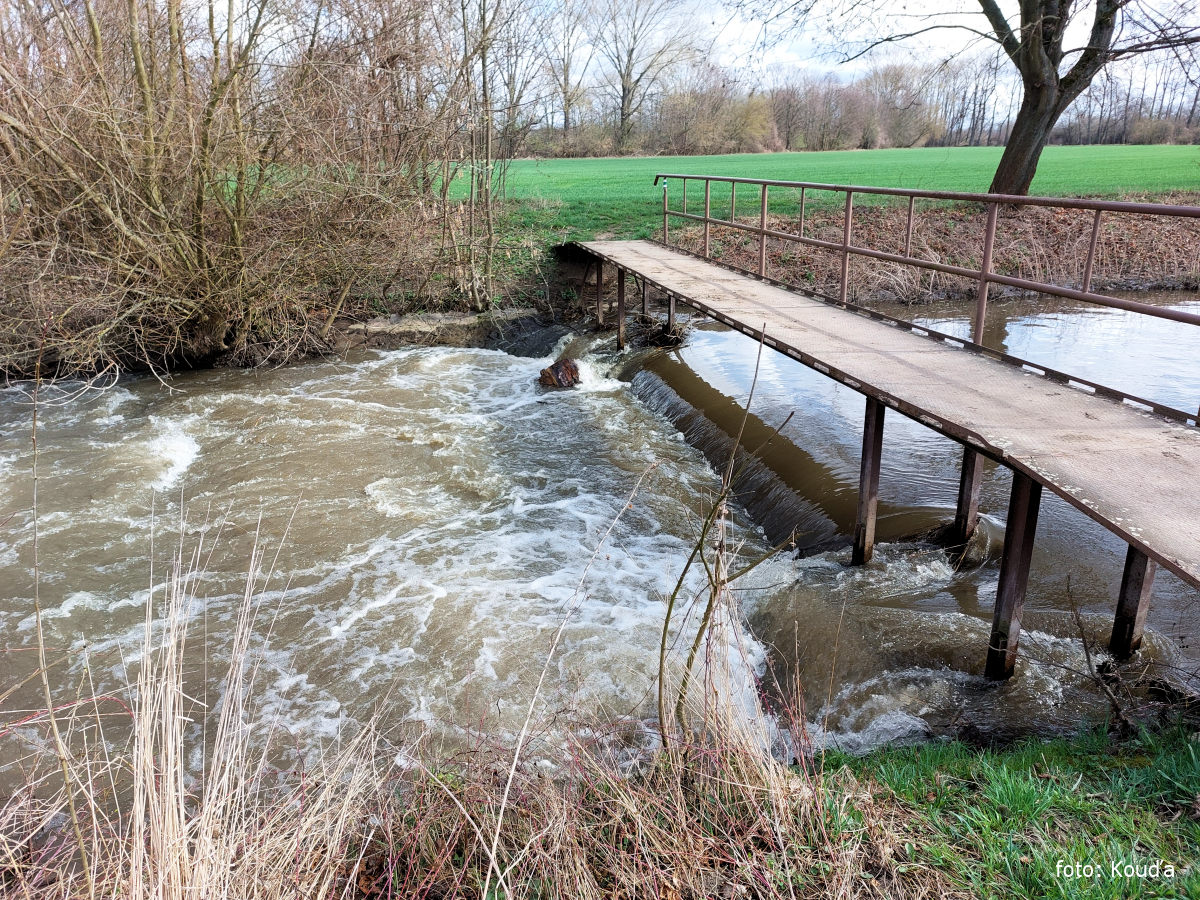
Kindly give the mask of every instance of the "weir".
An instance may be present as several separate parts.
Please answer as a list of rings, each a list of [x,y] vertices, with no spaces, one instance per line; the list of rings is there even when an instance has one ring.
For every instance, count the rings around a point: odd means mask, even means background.
[[[1129,310],[1198,326],[1200,316],[1091,292],[1091,279],[1103,214],[1200,216],[1198,207],[915,191],[688,175],[659,175],[663,185],[663,237],[669,238],[671,216],[703,224],[702,254],[650,240],[580,242],[596,264],[596,318],[605,323],[605,266],[615,268],[617,343],[624,346],[627,280],[635,280],[645,316],[651,288],[668,302],[668,328],[673,328],[678,301],[865,395],[865,405],[857,519],[853,536],[852,565],[863,565],[872,559],[886,413],[889,408],[957,441],[964,447],[957,510],[948,541],[965,544],[976,527],[983,457],[1012,469],[1013,481],[986,667],[988,677],[1002,679],[1013,675],[1042,490],[1048,489],[1126,541],[1128,548],[1110,644],[1114,657],[1128,658],[1140,645],[1157,564],[1200,589],[1200,512],[1192,482],[1200,466],[1200,435],[1196,415],[1003,354],[982,344],[989,287],[993,283]],[[850,260],[859,256],[971,278],[978,285],[972,341],[963,340],[859,307],[847,301]],[[1091,239],[1080,289],[993,273],[992,254],[999,209],[1021,204],[1092,211]],[[918,199],[985,204],[986,222],[979,270],[912,257],[913,207]],[[787,241],[841,253],[840,297],[827,299],[768,278],[768,240]],[[853,242],[853,199],[858,194],[907,197],[909,212],[903,255],[857,245]],[[844,195],[844,225],[840,244],[804,236],[805,195],[816,190]],[[709,259],[714,226],[752,233],[758,239],[757,273]],[[800,190],[800,221],[797,233],[768,227],[768,189],[774,185]],[[759,197],[756,225],[734,218],[737,186],[749,184]],[[712,217],[710,192],[715,181],[730,186],[730,220]],[[686,212],[686,181],[704,182],[704,215]],[[671,210],[666,185],[671,180],[684,181],[682,209]]]

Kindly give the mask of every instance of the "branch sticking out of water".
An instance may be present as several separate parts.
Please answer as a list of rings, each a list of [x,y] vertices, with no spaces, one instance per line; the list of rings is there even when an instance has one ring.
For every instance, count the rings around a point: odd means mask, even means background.
[[[731,645],[742,645],[730,585],[768,559],[791,541],[786,541],[741,568],[734,569],[732,563],[737,551],[728,546],[729,503],[736,483],[747,466],[791,419],[790,414],[758,448],[746,453],[739,465],[738,458],[757,383],[767,327],[764,323],[752,382],[737,435],[734,440],[718,493],[702,523],[699,534],[688,559],[667,602],[660,642],[658,698],[659,729],[664,747],[670,748],[674,727],[685,735],[690,731],[686,713],[693,675],[702,648],[711,643],[714,620],[719,618],[725,626],[733,629]],[[707,601],[686,657],[676,695],[672,718],[668,716],[666,700],[668,676],[667,652],[671,622],[687,575],[698,559],[704,569],[707,583]],[[709,717],[715,709],[708,704],[709,698],[720,694],[711,665],[707,665],[705,671],[704,730],[710,725]],[[705,553],[711,539],[713,547],[711,560]],[[725,671],[726,688],[732,688]],[[706,651],[706,658],[713,659],[713,655]]]

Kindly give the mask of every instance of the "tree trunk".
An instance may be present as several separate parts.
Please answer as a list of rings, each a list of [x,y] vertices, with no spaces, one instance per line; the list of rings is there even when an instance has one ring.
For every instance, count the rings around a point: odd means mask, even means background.
[[[1041,155],[1051,131],[1061,112],[1057,99],[1057,92],[1051,85],[1035,90],[1027,86],[1021,106],[1016,117],[999,164],[989,190],[992,193],[1024,196],[1028,194]]]
[[[616,151],[618,155],[623,154],[627,146],[632,130],[634,88],[624,76],[622,79],[618,126],[616,138]]]

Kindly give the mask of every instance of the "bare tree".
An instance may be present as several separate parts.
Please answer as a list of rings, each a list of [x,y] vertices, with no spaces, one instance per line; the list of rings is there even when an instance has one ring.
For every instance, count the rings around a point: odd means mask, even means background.
[[[794,73],[790,73],[785,80],[780,81],[768,89],[768,95],[777,133],[785,151],[800,149],[801,145],[800,127],[799,123],[803,88]]]
[[[664,88],[651,113],[645,117],[646,137],[655,149],[676,154],[756,152],[777,146],[770,102],[766,96],[747,89],[736,71],[697,60],[687,67]]]
[[[1166,48],[1184,50],[1200,43],[1200,33],[1192,4],[1166,4],[1158,9],[1137,0],[1095,0],[1088,42],[1076,50],[1063,45],[1073,12],[1070,0],[1041,0],[1021,3],[1019,22],[1013,25],[995,0],[978,0],[994,37],[1022,77],[1023,97],[1007,143],[990,188],[993,193],[1028,194],[1041,154],[1058,119],[1109,62]]]
[[[172,367],[220,358],[259,363],[322,347],[335,317],[369,291],[383,301],[398,281],[401,295],[430,299],[427,289],[484,307],[494,296],[490,263],[496,252],[494,184],[497,149],[523,120],[528,81],[522,41],[509,39],[526,0],[24,0],[0,6],[0,312],[0,370],[24,374],[38,361],[65,372],[117,367]]]
[[[558,113],[561,117],[561,143],[564,154],[571,145],[572,117],[585,95],[584,81],[590,69],[595,53],[595,46],[588,38],[588,27],[596,17],[595,0],[552,0],[546,9],[545,25],[542,34],[542,51],[549,77],[552,82]]]
[[[931,108],[925,96],[924,74],[911,64],[890,64],[875,67],[863,77],[862,82],[879,123],[880,132],[879,141],[881,145],[911,147],[927,139],[933,131],[934,121]]]
[[[688,6],[687,0],[603,0],[597,43],[597,49],[606,66],[605,78],[616,105],[616,118],[614,136],[615,149],[620,153],[627,148],[636,117],[663,77],[677,65],[694,54],[695,39],[681,19]]]
[[[976,0],[949,11],[912,13],[885,0],[734,0],[734,5],[747,12],[789,23],[793,30],[821,15],[843,42],[842,59],[855,59],[881,46],[905,41],[937,31],[957,30],[969,40],[986,39],[999,45],[1022,79],[1022,99],[990,188],[993,192],[1022,195],[1028,193],[1041,154],[1057,121],[1100,72],[1115,61],[1166,50],[1189,58],[1200,43],[1200,20],[1193,0],[991,0]],[[1078,46],[1072,46],[1075,21],[1088,27]],[[872,34],[864,41],[854,41],[866,22]]]

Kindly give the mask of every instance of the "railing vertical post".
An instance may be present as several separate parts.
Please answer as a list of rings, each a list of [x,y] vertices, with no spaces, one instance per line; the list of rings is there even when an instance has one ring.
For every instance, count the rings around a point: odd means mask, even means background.
[[[799,227],[799,236],[804,237],[805,217],[806,191],[802,186],[800,196]]]
[[[1023,608],[1031,562],[1042,488],[1040,484],[1021,472],[1014,471],[1009,505],[1000,575],[985,669],[986,678],[999,680],[1010,678],[1014,670]]]
[[[597,259],[596,291],[595,303],[597,323],[602,326],[604,323],[603,298],[604,264],[602,260]]]
[[[1094,262],[1096,253],[1102,214],[1102,209],[1097,209],[1094,214],[1093,225],[1091,233],[1088,253],[1086,259],[1081,290],[1086,293],[1090,291]]]
[[[765,277],[767,269],[767,239],[766,230],[768,199],[768,185],[764,184],[761,186],[760,199],[759,238],[759,250],[758,273],[760,277]]]
[[[703,256],[708,259],[710,255],[710,222],[711,200],[710,192],[711,188],[711,182],[706,178],[704,192],[704,213],[703,236]]]
[[[736,194],[737,182],[731,182],[730,215],[730,222],[736,222]]]
[[[985,229],[984,244],[977,295],[977,303],[975,320],[973,330],[973,340],[977,345],[983,343],[992,260],[993,249],[998,211],[998,203],[989,203]]]
[[[908,257],[911,256],[912,230],[913,232],[914,216],[915,196],[910,196],[908,206],[904,256]]]
[[[668,183],[665,178],[663,182],[662,201],[663,233],[663,244],[669,243],[669,231],[668,222],[669,218],[668,197]]]
[[[1117,610],[1109,646],[1116,659],[1127,659],[1141,644],[1144,623],[1148,609],[1157,564],[1134,546],[1129,546],[1122,579]]]
[[[852,565],[864,565],[872,559],[878,507],[878,492],[885,410],[884,403],[872,397],[868,397],[866,402],[860,471],[860,480],[856,524],[853,538]]]
[[[853,191],[847,191],[844,212],[841,271],[839,298],[842,303],[847,302],[848,292],[849,262],[850,258],[849,248],[851,243],[853,212]]]
[[[625,315],[626,273],[624,269],[618,267],[617,276],[617,344],[618,350],[624,349],[625,343]]]
[[[681,204],[682,204],[681,211],[686,214],[687,212],[687,187],[688,179],[683,177],[682,181]]]

